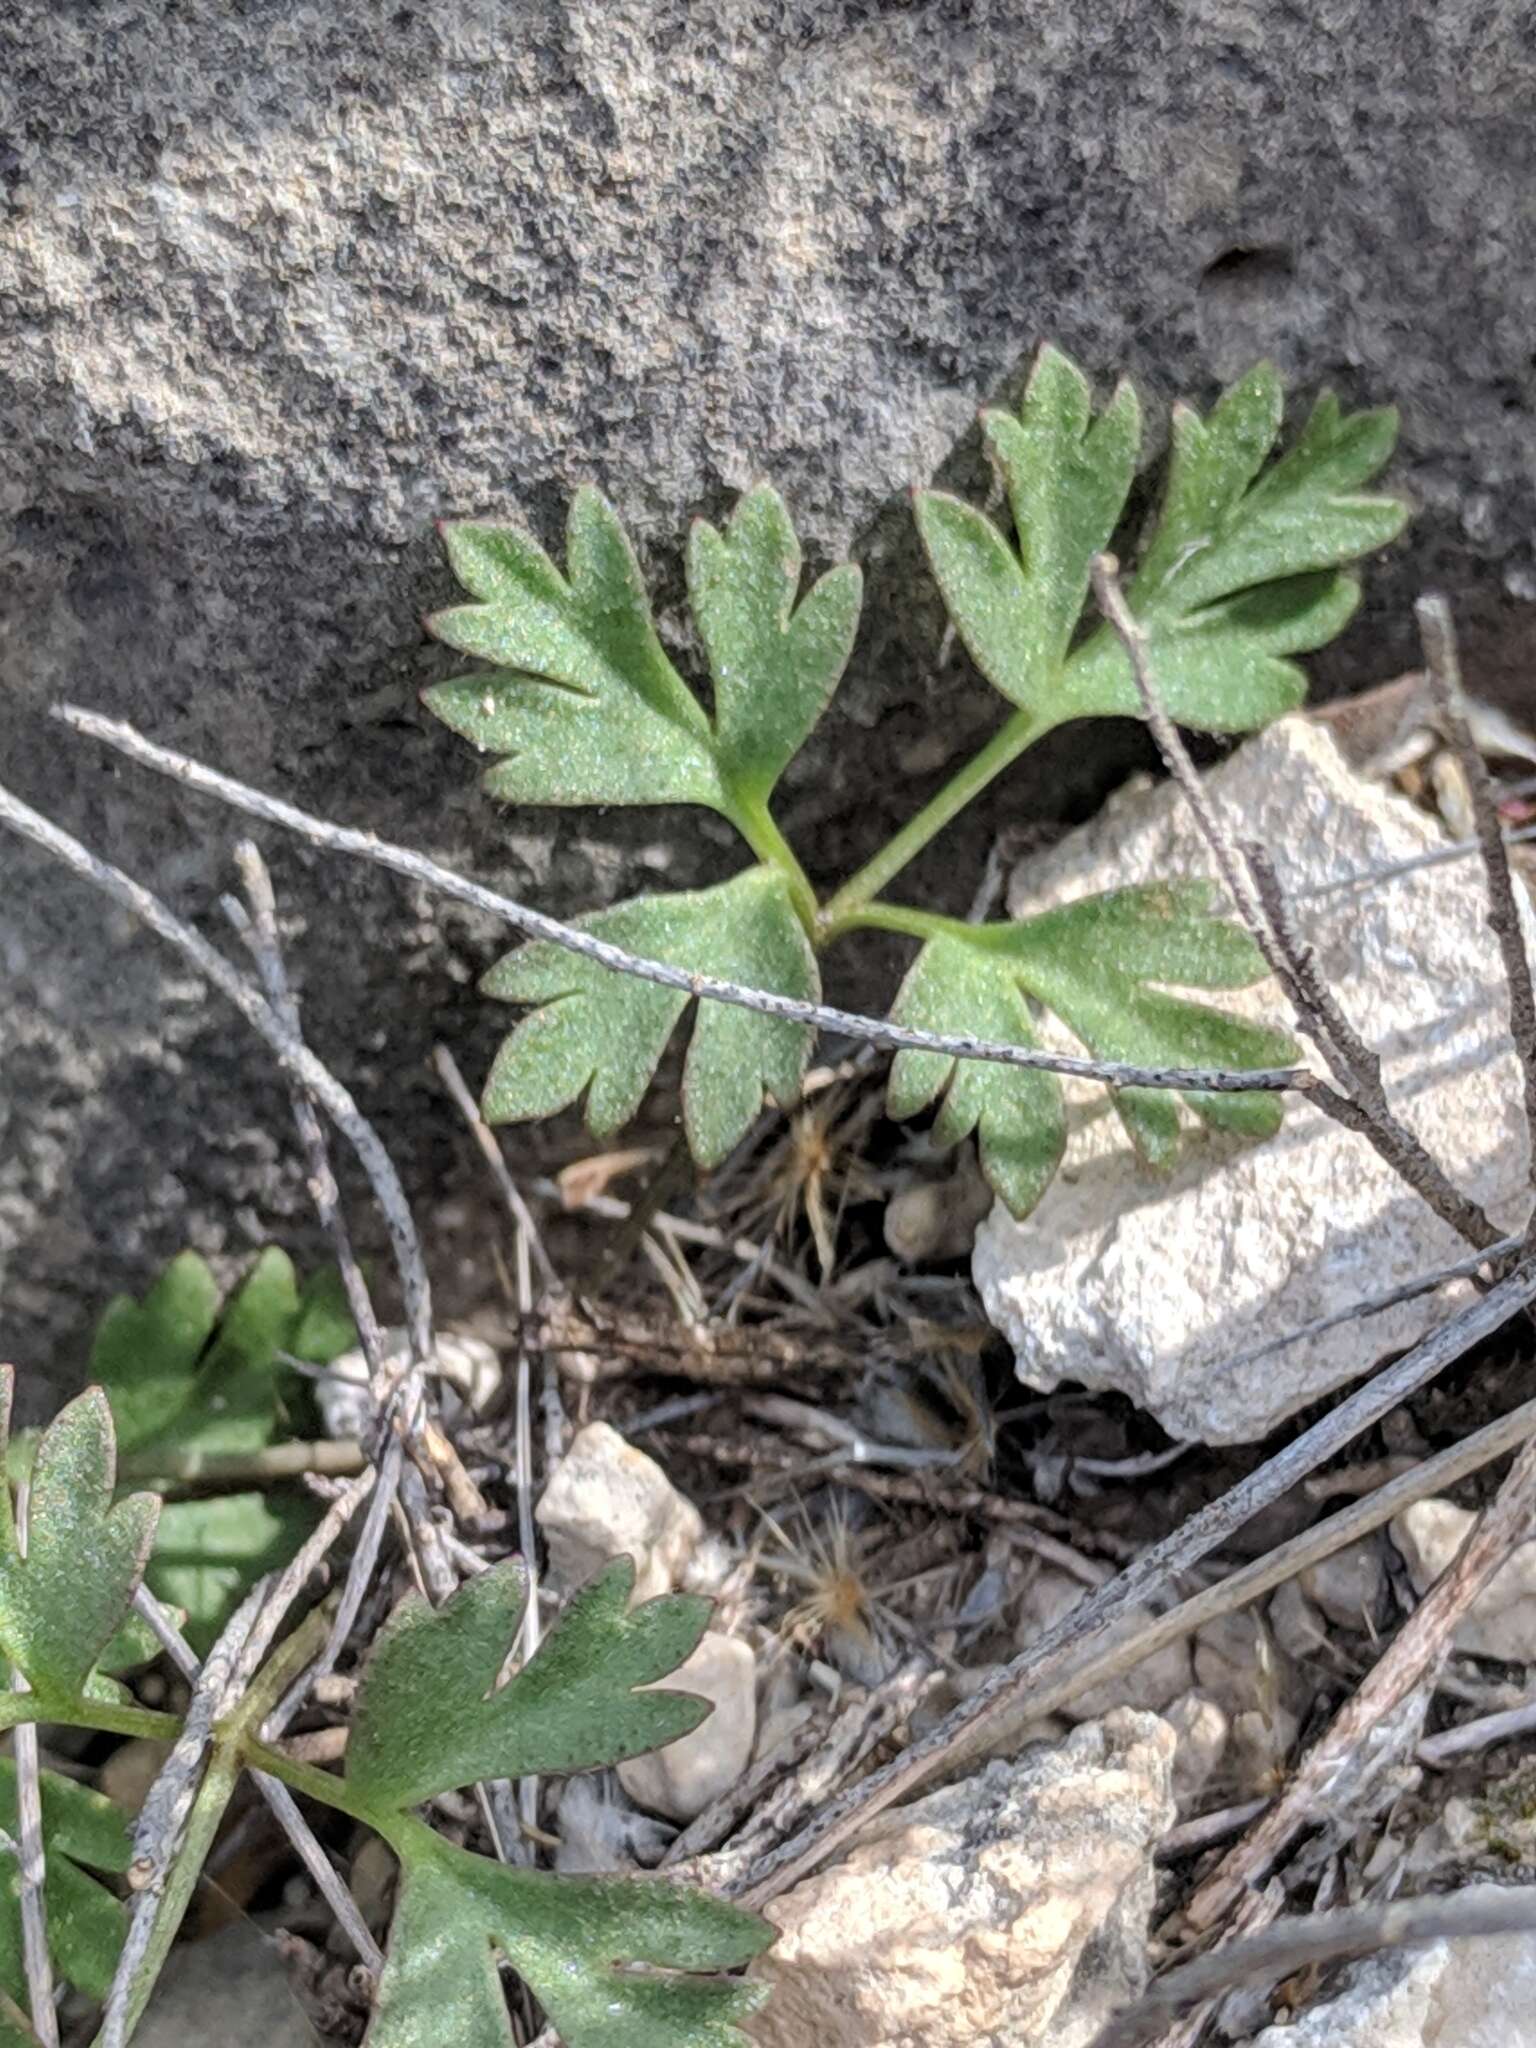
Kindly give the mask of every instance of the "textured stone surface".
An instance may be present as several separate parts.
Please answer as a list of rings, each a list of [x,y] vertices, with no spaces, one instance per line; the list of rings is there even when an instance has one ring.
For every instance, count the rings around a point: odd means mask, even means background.
[[[712,1631],[705,1634],[691,1657],[666,1682],[667,1688],[694,1693],[712,1702],[714,1711],[695,1731],[655,1752],[619,1764],[618,1775],[625,1792],[642,1807],[686,1825],[739,1780],[751,1759],[756,1731],[756,1664],[751,1648],[744,1640]]]
[[[983,1771],[882,1817],[843,1861],[806,1881],[765,1909],[781,1937],[753,1969],[773,1986],[773,1997],[746,2030],[766,2048],[969,2048],[991,2041],[1022,2048],[1079,2048],[1144,1982],[1154,1847],[1172,1821],[1173,1731],[1155,1717],[1124,1708],[1014,1762],[993,1761]]]
[[[1536,1544],[1536,1540],[1520,1545],[1471,1605],[1455,1634],[1455,1646],[1466,1653],[1520,1664],[1536,1663]],[[1475,1520],[1474,1514],[1440,1498],[1416,1502],[1390,1524],[1390,1534],[1405,1558],[1415,1590],[1422,1595],[1455,1560]]]
[[[1268,2027],[1252,2042],[1252,2048],[1536,2048],[1536,1936],[1520,1935],[1431,1944],[1418,1950],[1384,1954],[1352,1967],[1344,1989],[1336,1996],[1305,2011],[1294,2024]]]
[[[673,1590],[704,1534],[699,1511],[674,1487],[658,1464],[605,1423],[592,1423],[579,1431],[551,1476],[534,1513],[548,1548],[551,1580],[562,1593],[577,1589],[614,1557],[629,1555],[636,1567],[635,1601]]]
[[[864,852],[995,721],[996,702],[941,645],[934,600],[915,563],[902,496],[963,441],[975,402],[1007,392],[1042,334],[1073,348],[1100,379],[1129,366],[1155,401],[1210,389],[1262,348],[1297,382],[1405,404],[1403,483],[1424,506],[1414,541],[1374,583],[1371,616],[1329,661],[1331,674],[1372,681],[1410,653],[1406,593],[1429,573],[1466,596],[1472,669],[1492,691],[1514,676],[1532,592],[1535,69],[1524,0],[1453,0],[1400,13],[1364,0],[1314,0],[1285,11],[1221,0],[1170,10],[950,0],[898,7],[869,0],[464,0],[337,13],[278,0],[113,0],[88,10],[17,0],[0,34],[0,776],[199,915],[225,883],[226,818],[60,739],[39,714],[62,691],[141,721],[163,738],[569,910],[666,860],[687,879],[732,858],[705,824],[647,817],[498,818],[475,792],[468,751],[417,713],[415,691],[443,669],[417,622],[446,593],[430,519],[521,506],[550,539],[573,482],[589,476],[613,491],[670,593],[682,526],[761,471],[782,484],[817,556],[855,546],[876,598],[843,705],[784,806],[819,873]],[[186,1241],[238,1250],[308,1217],[280,1093],[236,1026],[165,959],[30,856],[6,854],[0,909],[0,1273],[8,1349],[25,1364],[79,1339],[94,1306]],[[492,949],[486,930],[381,878],[283,848],[277,879],[310,924],[294,943],[316,1040],[358,1086],[419,1193],[463,1157],[462,1135],[421,1074],[423,1052],[446,1031],[475,1079],[494,1028],[465,987]],[[1081,808],[1128,745],[1109,730],[1060,736],[929,856],[912,882],[963,911],[996,822]],[[891,960],[838,992],[878,998]]]
[[[1043,1390],[1069,1379],[1125,1391],[1176,1436],[1220,1443],[1251,1440],[1444,1319],[1449,1294],[1423,1296],[1364,1322],[1351,1322],[1243,1368],[1236,1355],[1464,1255],[1466,1247],[1362,1140],[1292,1098],[1281,1134],[1258,1148],[1197,1135],[1166,1179],[1141,1168],[1100,1090],[1073,1088],[1079,1114],[1066,1169],[1023,1225],[996,1208],[977,1236],[973,1269],[991,1317],[1014,1343],[1021,1377]],[[1213,799],[1244,833],[1269,848],[1329,987],[1380,1054],[1392,1102],[1450,1174],[1507,1230],[1524,1222],[1527,1141],[1497,946],[1487,928],[1482,876],[1474,860],[1443,863],[1387,885],[1307,901],[1304,892],[1444,843],[1436,824],[1400,797],[1350,774],[1327,733],[1298,716],[1247,742],[1207,779]],[[1210,859],[1184,800],[1167,783],[1123,790],[1091,824],[1016,872],[1008,906],[1018,915],[1111,885],[1210,871]],[[1271,982],[1220,1000],[1251,1015],[1285,1020],[1283,1000]]]

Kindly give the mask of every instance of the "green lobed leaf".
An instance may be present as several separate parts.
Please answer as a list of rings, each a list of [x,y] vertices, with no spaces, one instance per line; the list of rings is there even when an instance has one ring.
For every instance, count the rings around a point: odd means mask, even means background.
[[[128,1869],[133,1853],[127,1825],[117,1807],[102,1795],[46,1769],[40,1775],[45,1870],[44,1893],[50,1954],[58,1974],[94,2000],[104,1998],[109,1988],[126,1927],[126,1912],[119,1899],[88,1871],[122,1874]],[[19,1871],[14,1859],[0,1853],[0,1987],[20,2002],[26,1998],[19,1897]],[[0,1826],[15,1840],[19,1829],[15,1764],[0,1758]]]
[[[1142,1065],[1242,1069],[1290,1065],[1298,1051],[1290,1037],[1171,991],[1237,989],[1263,978],[1266,966],[1246,932],[1218,915],[1220,896],[1213,882],[1191,881],[1130,887],[1085,898],[1019,923],[956,929],[925,944],[900,990],[892,1015],[901,1023],[1034,1044],[1029,999],[1051,1009],[1095,1057]],[[892,1117],[911,1117],[947,1090],[933,1133],[946,1147],[977,1130],[985,1177],[1015,1216],[1025,1216],[1050,1184],[1066,1141],[1061,1085],[1053,1075],[903,1050],[893,1065],[888,1102]],[[1177,1098],[1164,1091],[1115,1090],[1115,1107],[1139,1152],[1156,1167],[1171,1165],[1181,1139]],[[1270,1092],[1192,1093],[1183,1099],[1211,1127],[1252,1138],[1270,1135],[1281,1121],[1280,1098]]]
[[[89,1377],[107,1391],[122,1451],[131,1452],[153,1439],[186,1409],[190,1379],[218,1320],[219,1288],[207,1263],[196,1252],[184,1251],[173,1260],[140,1305],[128,1297],[118,1297],[109,1304],[97,1327],[90,1356]]]
[[[561,1877],[504,1866],[455,1848],[421,1828],[401,1838],[402,1879],[386,1964],[379,1984],[365,2048],[512,2048],[514,2038],[497,1972],[497,1956],[505,1958],[529,1985],[568,2048],[747,2048],[737,2024],[763,2003],[765,1986],[695,1973],[738,1968],[760,1953],[772,1936],[763,1922],[731,1905],[662,1880]]]
[[[321,1511],[317,1503],[296,1491],[278,1490],[210,1496],[166,1503],[161,1512],[157,1540],[144,1577],[158,1599],[184,1611],[186,1638],[200,1656],[211,1646],[227,1618],[262,1574],[285,1566],[314,1528]]]
[[[427,623],[447,645],[498,664],[492,672],[455,679],[426,691],[424,700],[439,717],[483,749],[509,756],[486,776],[487,789],[511,802],[555,804],[692,802],[724,810],[725,799],[706,715],[665,654],[655,630],[638,563],[616,514],[597,491],[585,487],[572,498],[567,527],[567,576],[562,576],[535,541],[510,526],[460,521],[443,527],[452,569],[478,602],[439,613]]]
[[[933,1128],[936,1141],[947,1149],[977,1131],[980,1161],[987,1180],[1015,1216],[1024,1216],[1038,1201],[1058,1169],[1067,1135],[1060,1085],[1052,1074],[971,1061],[963,1062],[909,1049],[897,1053],[888,1087],[888,1113],[898,1121],[916,1115],[942,1094],[943,1103]],[[904,980],[891,1010],[892,1019],[906,1027],[942,1032],[961,1032],[1023,1046],[1036,1045],[1028,1003],[1016,969],[1006,957],[956,938],[941,936],[924,945]]]
[[[812,728],[837,685],[852,645],[862,592],[859,570],[846,564],[824,575],[797,604],[802,564],[799,543],[782,498],[765,484],[744,495],[723,532],[697,521],[687,549],[690,599],[714,685],[714,720],[675,669],[657,636],[639,567],[613,507],[591,488],[576,493],[568,519],[566,576],[526,534],[502,525],[458,521],[443,528],[452,567],[477,602],[452,608],[428,622],[447,644],[498,666],[437,685],[424,694],[430,709],[479,748],[505,756],[485,777],[490,792],[516,804],[699,803],[733,819],[751,841],[774,783]]]
[[[556,1113],[585,1094],[587,1126],[597,1138],[608,1138],[634,1114],[689,999],[686,993],[622,975],[548,942],[534,942],[505,957],[484,978],[483,989],[499,999],[535,1006],[500,1047],[484,1091],[484,1112],[489,1123],[524,1121]],[[779,870],[761,865],[706,891],[636,898],[581,920],[581,929],[635,953],[686,969],[814,1001],[820,988],[815,961]],[[808,1028],[716,1002],[700,1005],[683,1073],[684,1124],[695,1159],[709,1167],[724,1158],[759,1113],[765,1096],[788,1103],[797,1093],[812,1039]]]
[[[679,1668],[696,1646],[708,1622],[709,1602],[693,1596],[666,1596],[629,1608],[635,1565],[626,1557],[612,1562],[573,1598],[535,1657],[503,1686],[495,1682],[521,1621],[528,1579],[521,1560],[511,1559],[470,1580],[439,1610],[408,1596],[379,1633],[368,1662],[347,1746],[347,1780],[368,1801],[401,1809],[484,1778],[571,1773],[632,1758],[691,1732],[709,1713],[708,1703],[683,1692],[637,1692]]]
[[[1009,497],[1018,545],[1016,582],[993,568],[1007,594],[1002,607],[989,607],[991,632],[1012,641],[1003,660],[992,649],[992,667],[973,646],[974,658],[1016,704],[1046,710],[1084,605],[1092,557],[1107,546],[1122,514],[1135,470],[1141,430],[1139,401],[1130,385],[1122,383],[1101,415],[1094,420],[1089,383],[1065,355],[1048,346],[1039,353],[1017,417],[999,410],[983,413],[983,430],[988,450]],[[918,521],[947,598],[954,578],[972,575],[978,594],[988,572],[979,560],[966,568],[961,549],[991,553],[991,540],[947,510],[960,502],[929,492],[918,499]],[[952,606],[962,635],[988,631],[989,620],[971,603]]]
[[[1289,1066],[1299,1056],[1295,1041],[1281,1030],[1250,1022],[1168,991],[1185,988],[1229,989],[1263,979],[1265,964],[1246,934],[1210,914],[1219,897],[1210,882],[1148,884],[1081,899],[1012,927],[1008,944],[1026,986],[1098,1058],[1136,1064],[1241,1069]],[[1154,1166],[1171,1165],[1179,1144],[1178,1098],[1160,1090],[1115,1090],[1114,1104],[1137,1150]],[[1249,1138],[1271,1135],[1284,1114],[1277,1094],[1254,1091],[1228,1094],[1192,1093],[1182,1099],[1211,1127]]]
[[[713,683],[718,756],[728,785],[747,801],[765,801],[786,764],[802,746],[836,688],[852,648],[860,610],[862,581],[859,569],[847,564],[826,573],[796,606],[803,565],[799,541],[781,496],[762,484],[741,498],[723,534],[703,520],[694,523],[687,553],[691,609],[707,654]]]
[[[1130,604],[1148,634],[1153,671],[1170,713],[1181,723],[1218,733],[1252,730],[1302,702],[1305,678],[1287,657],[1325,645],[1348,622],[1359,592],[1342,567],[1393,540],[1407,517],[1402,503],[1363,490],[1387,460],[1396,437],[1396,415],[1387,409],[1344,417],[1331,393],[1321,397],[1294,448],[1264,469],[1279,431],[1283,398],[1274,368],[1262,363],[1222,397],[1207,419],[1185,405],[1175,409],[1169,470],[1161,513],[1130,589]],[[1140,433],[1135,397],[1124,386],[1094,421],[1086,382],[1064,356],[1048,348],[1041,353],[1018,419],[999,412],[984,416],[988,446],[1010,493],[1018,552],[981,512],[941,492],[919,494],[917,522],[952,619],[978,666],[1000,691],[1046,726],[1084,715],[1140,715],[1140,702],[1123,648],[1105,624],[1070,654],[1094,552],[1107,545],[1126,499]]]
[[[22,1557],[8,1487],[0,1487],[0,1647],[38,1694],[73,1701],[128,1612],[153,1541],[159,1502],[152,1494],[137,1494],[112,1506],[116,1453],[111,1412],[102,1390],[94,1387],[67,1404],[40,1438],[33,1464],[29,1495],[27,1556]],[[0,1367],[0,1437],[8,1431],[14,1374]]]
[[[300,1311],[293,1264],[280,1249],[263,1251],[219,1319],[217,1287],[203,1259],[188,1251],[174,1260],[139,1308],[125,1297],[112,1302],[99,1325],[91,1356],[91,1375],[105,1390],[125,1455],[157,1447],[231,1454],[259,1449],[275,1436],[279,1409],[279,1353],[287,1348]]]

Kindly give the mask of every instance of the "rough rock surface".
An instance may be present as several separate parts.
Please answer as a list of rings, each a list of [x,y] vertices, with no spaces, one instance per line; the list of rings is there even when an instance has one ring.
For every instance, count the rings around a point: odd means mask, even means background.
[[[1173,1731],[1153,1715],[1121,1709],[1013,1762],[993,1761],[981,1772],[882,1817],[843,1861],[806,1881],[765,1909],[781,1938],[753,1969],[774,1987],[772,1999],[746,2030],[770,2048],[973,2048],[980,2042],[1005,2042],[1012,2048],[1081,2048],[1114,2009],[1135,1996],[1145,1978],[1147,1921],[1153,1898],[1152,1852],[1172,1820]]]
[[[207,1940],[177,1946],[133,2040],[144,2048],[185,2048],[190,2041],[217,2042],[221,2048],[313,2048],[316,2033],[289,1986],[285,1966],[274,1941],[254,1921],[229,1926]]]
[[[700,1513],[673,1485],[656,1462],[627,1443],[608,1423],[591,1423],[577,1433],[548,1482],[534,1513],[548,1547],[552,1581],[564,1593],[579,1587],[613,1557],[628,1555],[636,1566],[635,1601],[673,1590],[704,1533]]]
[[[932,590],[916,563],[903,494],[966,443],[957,476],[973,480],[975,403],[1009,393],[1038,339],[1053,334],[1104,380],[1124,364],[1160,403],[1272,353],[1293,383],[1404,403],[1402,482],[1423,507],[1412,540],[1372,582],[1371,613],[1326,669],[1359,682],[1404,666],[1412,647],[1405,595],[1432,575],[1464,601],[1470,670],[1495,692],[1528,633],[1536,466],[1536,226],[1529,209],[1536,74],[1524,0],[1387,10],[1372,0],[1085,10],[1074,1],[871,0],[454,0],[376,10],[124,0],[87,10],[16,0],[0,34],[0,777],[196,914],[227,882],[228,818],[63,740],[40,715],[54,695],[81,697],[299,799],[466,863],[559,912],[620,891],[651,862],[688,881],[734,857],[699,819],[502,817],[476,793],[468,750],[416,712],[416,689],[442,670],[417,621],[446,594],[431,518],[521,507],[553,539],[572,483],[588,476],[613,491],[671,594],[685,520],[765,471],[787,491],[814,555],[855,547],[872,575],[870,619],[843,702],[784,806],[819,874],[863,855],[997,719],[997,702],[940,643]],[[236,1024],[157,951],[31,856],[7,853],[0,909],[0,1275],[8,1351],[24,1363],[78,1357],[92,1310],[185,1242],[237,1251],[309,1220],[280,1091]],[[421,1075],[424,1051],[446,1032],[475,1080],[496,1025],[467,990],[495,935],[383,877],[283,847],[278,865],[314,1037],[361,1091],[418,1195],[464,1161],[463,1132]],[[1127,753],[1124,729],[1047,745],[910,877],[945,908],[963,912],[997,821],[1080,808]],[[879,1000],[892,962],[837,991]]]
[[[1536,1539],[1520,1546],[1471,1605],[1455,1634],[1455,1647],[1466,1653],[1519,1664],[1536,1662],[1536,1543]],[[1423,1594],[1454,1561],[1476,1516],[1443,1499],[1428,1499],[1415,1504],[1391,1522],[1390,1535],[1403,1554],[1416,1591]]]
[[[1436,1942],[1416,1951],[1384,1954],[1352,1967],[1344,1991],[1304,2012],[1294,2024],[1268,2027],[1252,2043],[1250,2048],[1536,2048],[1536,1937],[1520,1935],[1479,1940]]]
[[[973,1269],[990,1317],[1013,1341],[1021,1378],[1045,1391],[1067,1379],[1125,1391],[1176,1436],[1221,1444],[1252,1440],[1444,1319],[1448,1295],[1423,1296],[1364,1322],[1351,1322],[1246,1367],[1234,1359],[1280,1335],[1465,1255],[1465,1246],[1363,1141],[1293,1098],[1281,1134],[1261,1147],[1198,1136],[1166,1179],[1141,1168],[1100,1090],[1073,1089],[1078,1116],[1066,1169],[1023,1225],[996,1208],[977,1236]],[[1325,731],[1297,716],[1247,742],[1207,779],[1213,800],[1242,832],[1269,848],[1328,985],[1381,1055],[1388,1095],[1444,1167],[1507,1230],[1524,1222],[1528,1146],[1515,1056],[1505,1022],[1505,988],[1476,861],[1445,862],[1382,886],[1309,899],[1306,892],[1444,843],[1435,824],[1401,797],[1351,774]],[[1116,884],[1210,871],[1210,859],[1182,797],[1167,783],[1121,791],[1095,821],[1015,873],[1008,905],[1017,916]],[[1221,1001],[1250,1014],[1284,1020],[1284,1001],[1270,981]]]
[[[618,1775],[625,1792],[642,1807],[686,1825],[741,1778],[751,1759],[756,1733],[756,1665],[751,1648],[743,1639],[707,1631],[691,1657],[666,1680],[666,1689],[694,1693],[712,1702],[714,1711],[695,1731],[661,1749],[618,1765]]]

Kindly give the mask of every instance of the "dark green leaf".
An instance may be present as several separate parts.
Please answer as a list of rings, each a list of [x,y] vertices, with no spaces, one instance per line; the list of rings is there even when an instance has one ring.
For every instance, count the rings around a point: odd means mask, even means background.
[[[434,633],[454,648],[499,664],[493,671],[441,684],[425,693],[430,709],[482,749],[508,756],[485,778],[490,791],[514,803],[568,804],[692,802],[723,810],[726,806],[707,716],[668,659],[656,634],[639,567],[614,511],[597,492],[585,488],[574,497],[568,519],[566,578],[531,539],[510,527],[462,521],[443,529],[454,571],[479,602],[446,611],[429,622]]]
[[[534,1659],[503,1686],[495,1682],[521,1621],[528,1580],[520,1560],[510,1560],[467,1582],[445,1606],[435,1611],[413,1596],[403,1601],[375,1639],[346,1751],[348,1780],[369,1802],[403,1808],[484,1778],[570,1773],[616,1762],[665,1745],[698,1726],[709,1711],[707,1703],[685,1693],[636,1691],[670,1674],[692,1653],[708,1622],[709,1602],[692,1596],[666,1596],[629,1609],[635,1568],[628,1558],[616,1560],[575,1596]]]
[[[158,1536],[145,1578],[156,1597],[185,1611],[187,1639],[200,1654],[210,1646],[235,1606],[262,1574],[286,1565],[312,1530],[320,1512],[316,1504],[296,1493],[276,1489],[266,1494],[252,1492],[170,1502],[162,1509]]]
[[[852,647],[860,609],[861,579],[858,569],[847,564],[822,577],[797,606],[802,563],[798,539],[781,497],[765,484],[742,497],[723,534],[701,519],[690,535],[688,571],[691,608],[708,656],[714,686],[716,735],[721,766],[733,790],[752,803],[765,801],[786,764],[802,746],[836,687]]]
[[[513,2038],[496,1962],[503,1956],[527,1982],[569,2048],[748,2048],[736,2024],[763,2003],[764,1986],[692,1973],[739,1968],[766,1947],[772,1930],[740,1909],[666,1881],[559,1877],[503,1866],[452,1847],[421,1828],[402,1839],[402,1883],[386,1964],[366,2042],[374,2048],[512,2048]]]
[[[897,1053],[890,1076],[888,1104],[890,1116],[901,1120],[918,1114],[942,1093],[945,1100],[933,1127],[936,1142],[948,1148],[978,1130],[980,1161],[988,1181],[1016,1217],[1034,1207],[1058,1168],[1067,1133],[1060,1087],[1052,1074],[972,1061],[963,1062],[909,1049]],[[1016,968],[1007,957],[963,939],[940,936],[924,946],[904,980],[891,1012],[893,1020],[910,1028],[972,1035],[1028,1047],[1037,1044],[1028,1005]]]
[[[125,1455],[157,1448],[225,1454],[255,1451],[273,1439],[278,1421],[280,1353],[288,1348],[300,1307],[292,1263],[280,1249],[264,1250],[217,1323],[217,1288],[203,1260],[186,1252],[172,1263],[140,1308],[121,1298],[106,1311],[93,1347],[91,1369],[108,1396]]]
[[[100,1794],[46,1770],[40,1774],[45,1864],[44,1896],[50,1953],[58,1973],[92,1999],[103,1999],[110,1984],[126,1926],[126,1913],[118,1898],[88,1874],[88,1869],[119,1874],[127,1870],[133,1854],[127,1826],[118,1808]],[[14,1859],[0,1854],[0,1985],[18,2001],[27,1995],[22,1957],[18,1870]],[[0,1825],[15,1840],[19,1827],[14,1763],[0,1759]]]
[[[141,1493],[112,1506],[116,1456],[111,1413],[104,1394],[94,1387],[67,1405],[40,1438],[30,1481],[27,1556],[21,1556],[8,1488],[0,1487],[0,1647],[37,1693],[72,1701],[127,1613],[152,1543],[159,1501]],[[0,1436],[8,1427],[14,1374],[0,1367]]]
[[[633,1115],[689,999],[686,994],[613,971],[547,942],[535,942],[509,955],[487,974],[483,986],[493,997],[536,1006],[502,1045],[485,1088],[484,1107],[488,1122],[523,1121],[555,1113],[586,1094],[586,1120],[594,1136],[606,1139]],[[632,952],[686,969],[814,1001],[819,985],[813,956],[778,870],[756,867],[711,890],[638,898],[582,920],[582,929]],[[694,1157],[706,1166],[723,1159],[760,1111],[765,1094],[782,1104],[795,1098],[811,1042],[808,1028],[716,1002],[699,1007],[684,1073],[684,1122]]]

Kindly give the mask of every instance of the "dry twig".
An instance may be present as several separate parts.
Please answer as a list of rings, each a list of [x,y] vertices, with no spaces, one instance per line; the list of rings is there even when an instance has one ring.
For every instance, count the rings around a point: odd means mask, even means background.
[[[1424,595],[1415,605],[1433,701],[1466,777],[1489,898],[1487,922],[1500,947],[1507,988],[1511,1034],[1522,1069],[1524,1105],[1530,1140],[1529,1177],[1536,1188],[1536,998],[1515,885],[1488,767],[1471,734],[1450,608],[1440,595]],[[1530,1242],[1536,1245],[1536,1215],[1533,1211]]]
[[[1185,2008],[1243,1983],[1275,1982],[1307,1967],[1435,1941],[1525,1933],[1536,1930],[1536,1886],[1501,1888],[1488,1886],[1445,1896],[1440,1895],[1361,1906],[1289,1919],[1280,1926],[1228,1946],[1171,1971],[1139,2003],[1103,2027],[1090,2048],[1138,2048]]]
[[[73,729],[108,744],[131,759],[244,812],[299,834],[311,844],[371,861],[484,912],[530,936],[547,940],[610,968],[672,989],[861,1040],[889,1050],[913,1049],[1128,1086],[1203,1092],[1314,1090],[1318,1079],[1303,1067],[1241,1071],[1138,1067],[1127,1063],[1093,1060],[960,1034],[931,1033],[679,969],[636,956],[472,882],[413,851],[379,840],[376,835],[329,823],[148,740],[129,725],[68,705],[57,705],[53,714]],[[10,798],[0,806],[0,819],[35,837],[19,814],[27,809]]]

